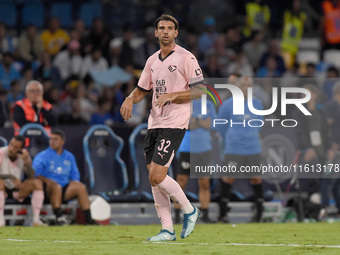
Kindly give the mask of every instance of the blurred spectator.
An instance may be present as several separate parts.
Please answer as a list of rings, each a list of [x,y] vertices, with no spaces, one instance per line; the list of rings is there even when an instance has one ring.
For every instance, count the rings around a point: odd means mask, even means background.
[[[84,58],[80,75],[80,78],[83,79],[88,75],[90,71],[103,71],[108,69],[108,63],[106,59],[102,56],[102,52],[100,48],[94,48],[92,51],[92,53],[88,55]]]
[[[120,56],[122,51],[122,41],[119,39],[112,39],[110,43],[110,65],[112,66],[119,65]]]
[[[43,99],[43,87],[41,83],[37,81],[33,80],[27,84],[26,89],[26,96],[23,100],[17,101],[12,109],[13,112],[14,128],[15,135],[18,135],[22,126],[28,123],[37,123],[43,125],[46,131],[50,134],[51,126],[57,125],[57,120],[52,110],[52,105]]]
[[[207,61],[206,66],[204,70],[205,77],[210,78],[222,78],[222,75],[219,69],[218,59],[216,55],[217,54],[211,54],[207,57]]]
[[[6,52],[3,56],[3,60],[1,65],[0,66],[0,83],[5,90],[9,90],[10,88],[10,83],[14,80],[19,80],[21,77],[19,73],[15,67],[14,66],[14,57],[12,53],[8,52]]]
[[[87,124],[87,122],[81,115],[81,111],[80,104],[78,99],[73,99],[71,102],[71,113],[61,114],[63,115],[59,116],[59,124],[62,125],[72,125],[83,124]]]
[[[98,103],[98,109],[96,113],[92,114],[91,119],[89,123],[90,125],[99,124],[103,124],[107,125],[112,126],[114,122],[113,123],[113,118],[110,112],[110,111],[112,107],[112,101],[105,98],[99,98]]]
[[[6,102],[7,93],[8,92],[0,87],[0,127],[3,127],[8,119],[8,115],[5,102]]]
[[[7,35],[6,36],[7,30],[6,26],[4,23],[0,22],[0,53],[4,53],[9,52],[13,53],[14,49],[13,42],[12,43],[12,38]]]
[[[71,111],[70,107],[62,101],[61,100],[61,94],[60,90],[56,87],[53,86],[47,90],[46,96],[46,100],[52,105],[53,111],[57,119],[60,115],[67,113],[70,113]]]
[[[248,60],[243,52],[242,52],[238,54],[238,57],[236,61],[231,62],[228,66],[228,72],[229,74],[233,73],[237,73],[242,75],[252,77],[254,73],[253,70],[253,69],[249,63]]]
[[[60,24],[58,18],[54,17],[52,17],[49,21],[48,29],[44,30],[41,35],[41,38],[43,42],[44,48],[44,50],[48,51],[52,56],[55,56],[62,48],[62,47],[68,43],[70,39],[68,33],[64,30],[60,28]]]
[[[73,29],[70,32],[70,40],[76,40],[80,42],[81,48],[81,55],[84,56],[90,53],[91,51],[91,47],[87,41],[86,36],[87,36],[86,34],[84,21],[80,19],[79,19],[75,21],[73,25]]]
[[[61,77],[64,81],[70,77],[71,76],[75,76],[79,77],[80,75],[83,62],[83,59],[80,54],[80,43],[77,41],[73,40],[69,42],[68,47],[67,49],[58,53],[55,58],[53,64],[53,66],[57,67],[60,72],[61,76]]]
[[[34,75],[35,79],[41,80],[48,79],[52,80],[54,85],[61,89],[62,85],[62,79],[59,71],[57,67],[53,66],[51,60],[51,56],[49,52],[48,51],[44,51],[41,58],[41,64],[36,71]]]
[[[235,57],[235,53],[233,50],[226,48],[225,37],[224,35],[220,35],[216,40],[213,48],[209,49],[205,54],[205,61],[204,65],[201,66],[204,68],[208,68],[209,63],[209,59],[211,55],[215,55],[216,57],[218,67],[217,67],[221,73],[222,76],[227,76],[228,74],[228,64],[233,60],[238,59]]]
[[[122,50],[120,55],[119,64],[122,68],[126,69],[128,67],[130,70],[131,68],[133,69],[134,60],[133,55],[134,55],[134,51],[131,46],[131,41],[133,37],[133,33],[131,29],[130,25],[125,25],[123,29],[124,29],[124,37],[122,45]]]
[[[299,123],[294,129],[297,141],[297,149],[301,151],[301,162],[304,164],[309,164],[309,167],[314,164],[319,164],[324,165],[327,160],[333,160],[334,154],[331,148],[331,140],[327,120],[323,112],[317,107],[317,100],[319,92],[316,86],[312,84],[308,84],[303,87],[309,90],[311,94],[311,98],[305,105],[306,109],[312,114],[308,116],[305,115],[297,108],[293,114],[293,118]],[[317,179],[311,179],[309,193],[320,192],[319,180]]]
[[[104,23],[103,19],[99,18],[95,18],[93,21],[93,25],[89,34],[86,40],[89,44],[91,49],[97,47],[97,48],[101,48],[103,52],[103,56],[107,59],[109,59],[109,44],[113,36],[112,35],[110,31],[104,27]]]
[[[285,72],[282,76],[283,79],[281,79],[282,84],[280,84],[284,87],[297,87],[298,82],[301,76],[302,76],[299,70],[300,68],[300,67],[299,63],[295,62],[291,68]]]
[[[210,17],[208,17],[204,19],[205,31],[199,38],[198,43],[198,49],[200,53],[204,53],[212,47],[214,47],[213,46],[215,42],[218,37],[218,33],[215,31],[215,27],[216,23],[214,18]]]
[[[324,109],[324,113],[327,118],[328,123],[330,127],[332,142],[332,147],[335,153],[339,154],[340,148],[340,132],[339,134],[340,126],[340,82],[337,82],[332,89],[333,99],[325,104]],[[322,181],[322,203],[325,207],[329,206],[329,191],[331,188],[334,197],[338,215],[340,212],[340,178],[330,178],[330,176],[326,176]],[[337,164],[340,162],[331,162]]]
[[[79,99],[81,117],[82,117],[87,121],[85,122],[89,122],[93,113],[96,111],[96,107],[91,100],[88,99],[87,95],[87,91],[83,83],[79,83],[75,91],[75,98]]]
[[[301,11],[301,0],[293,0],[290,10],[286,11],[284,15],[284,20],[282,40],[281,46],[283,55],[286,61],[286,65],[288,68],[292,66],[295,60],[296,55],[298,50],[299,43],[303,35],[304,29],[304,24],[307,18],[306,14]]]
[[[260,67],[264,67],[266,64],[267,60],[270,56],[275,58],[275,59],[277,63],[277,69],[282,73],[284,73],[286,70],[285,64],[283,59],[280,53],[280,49],[278,40],[274,39],[273,39],[269,41],[268,48],[268,52],[265,53],[262,57],[260,63]]]
[[[37,33],[36,27],[34,25],[30,25],[26,28],[26,32],[21,35],[18,42],[17,52],[19,58],[28,64],[29,64],[34,61],[41,58],[41,56],[44,50],[43,43],[40,36]]]
[[[156,30],[152,27],[148,27],[145,32],[145,39],[146,41],[136,49],[134,59],[134,63],[137,68],[142,69],[143,69],[147,59],[158,50],[159,50],[159,46],[156,40],[156,38],[154,34],[154,30]]]
[[[277,69],[277,63],[274,57],[269,57],[268,59],[267,57],[266,65],[265,67],[261,67],[258,71],[256,75],[257,78],[276,78],[281,76],[281,72]]]
[[[193,52],[197,52],[198,50],[198,38],[197,33],[195,28],[191,27],[190,27],[188,28],[187,28],[184,40],[182,41],[181,42],[181,46],[188,50],[188,51]],[[156,42],[157,48],[158,51],[159,47],[159,46]]]
[[[27,84],[29,81],[33,80],[33,70],[28,66],[27,66],[22,70],[21,74],[22,72],[22,78],[20,80],[20,91],[24,92]]]
[[[246,37],[250,37],[252,32],[256,30],[266,32],[270,19],[271,15],[270,10],[266,4],[265,6],[265,1],[263,0],[255,0],[252,2],[250,2],[246,4],[246,27],[244,31],[245,38]]]
[[[225,46],[227,49],[227,54],[231,61],[237,60],[238,56],[238,55],[241,51],[241,37],[239,29],[240,28],[236,25],[231,25],[225,28],[223,33],[225,37]]]
[[[318,87],[318,81],[316,75],[316,65],[313,63],[307,63],[306,67],[306,71],[305,73],[299,81],[299,86],[303,86],[307,84],[312,84],[317,87]]]
[[[336,67],[332,66],[327,69],[326,80],[323,87],[323,91],[326,97],[326,100],[332,100],[333,96],[333,89],[334,85],[339,81],[340,74],[339,76],[339,71]]]
[[[320,23],[322,52],[327,49],[335,48],[336,49],[340,49],[340,31],[339,27],[340,11],[340,1],[338,0],[324,0],[322,3],[323,17]]]
[[[267,46],[264,42],[264,33],[261,31],[254,31],[251,36],[251,40],[247,42],[243,45],[243,50],[249,62],[253,68],[254,71],[258,69],[260,62],[261,58],[263,55],[267,50]]]
[[[9,92],[7,95],[6,103],[7,105],[7,109],[11,109],[16,101],[21,100],[23,99],[25,95],[21,92],[20,87],[20,82],[17,80],[13,80],[11,83],[11,87]]]

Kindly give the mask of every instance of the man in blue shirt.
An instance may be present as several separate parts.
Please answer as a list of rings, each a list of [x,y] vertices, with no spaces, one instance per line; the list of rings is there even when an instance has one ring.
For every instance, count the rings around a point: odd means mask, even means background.
[[[202,102],[200,98],[192,101],[192,114],[189,126],[190,130],[187,130],[178,151],[180,152],[179,159],[179,163],[180,165],[177,174],[176,180],[183,190],[184,190],[189,180],[190,172],[190,165],[199,166],[209,166],[211,163],[211,157],[212,145],[210,131],[212,125],[212,121],[217,118],[215,107],[211,101],[207,101],[207,115],[201,115],[201,106]],[[198,179],[199,191],[199,201],[201,205],[200,211],[202,212],[202,221],[205,223],[216,223],[208,217],[208,210],[210,202],[210,177],[203,177]],[[180,223],[180,206],[175,202],[175,222],[176,224]]]
[[[256,115],[250,111],[247,102],[247,94],[248,88],[252,86],[252,78],[244,76],[238,79],[236,84],[242,91],[245,99],[244,104],[244,115],[233,115],[233,99],[232,97],[224,101],[219,111],[218,118],[228,120],[228,123],[224,125],[217,125],[218,130],[224,139],[224,152],[226,165],[236,166],[239,171],[241,166],[256,166],[261,164],[261,154],[262,152],[260,138],[260,131],[261,127],[251,127],[256,125],[260,126],[260,124],[253,121],[252,126],[246,124],[252,119],[262,120],[264,117]],[[230,177],[226,178],[222,178],[221,185],[221,196],[219,205],[220,209],[219,221],[226,223],[230,221],[227,216],[228,208],[228,203],[230,198],[232,185],[235,179],[234,177]],[[250,182],[254,189],[256,206],[256,212],[252,220],[252,221],[257,222],[261,221],[263,209],[263,203],[262,180],[253,173],[247,173],[250,178]],[[263,110],[262,102],[259,99],[253,98],[253,107],[258,110]]]
[[[63,147],[65,143],[65,135],[63,131],[59,130],[53,130],[49,141],[50,147],[36,155],[33,161],[33,168],[35,169],[37,178],[43,181],[46,193],[50,200],[54,213],[56,216],[56,225],[63,225],[67,224],[66,218],[62,217],[61,205],[62,201],[68,201],[77,197],[79,204],[85,215],[86,224],[91,225],[97,224],[92,220],[90,210],[90,204],[86,187],[83,183],[80,182],[80,175],[74,155],[70,152],[64,149]]]

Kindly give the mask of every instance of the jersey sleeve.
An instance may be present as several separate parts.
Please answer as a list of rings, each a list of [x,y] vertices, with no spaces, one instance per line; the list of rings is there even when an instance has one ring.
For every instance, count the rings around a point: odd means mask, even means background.
[[[45,166],[46,160],[45,161],[44,158],[43,154],[39,153],[34,158],[32,164],[32,166],[35,171],[35,175],[36,177],[40,175],[45,176],[47,176],[44,173],[46,168],[46,164]]]
[[[70,176],[71,174],[70,179],[72,181],[79,181],[80,179],[80,175],[78,167],[74,156],[72,154],[71,161],[71,171]]]
[[[146,63],[140,78],[138,84],[138,88],[143,91],[148,92],[150,92],[152,89],[151,67],[151,63],[150,58],[149,58]]]
[[[185,69],[185,77],[190,87],[191,86],[196,85],[202,83],[204,79],[202,70],[201,69],[196,58],[195,59],[194,55],[190,54],[186,59],[185,62],[184,71]]]

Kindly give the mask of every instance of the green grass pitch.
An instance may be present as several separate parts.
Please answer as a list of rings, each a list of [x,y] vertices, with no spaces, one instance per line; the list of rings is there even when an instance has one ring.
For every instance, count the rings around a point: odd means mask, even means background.
[[[164,243],[156,243],[144,242],[147,238],[159,232],[160,225],[118,226],[76,226],[54,227],[8,227],[0,228],[0,254],[7,255],[16,254],[72,254],[82,255],[89,254],[174,254],[178,255],[183,254],[309,254],[340,254],[340,223],[301,223],[271,224],[199,224],[188,238],[184,239],[180,238],[181,225],[175,225],[177,241]]]

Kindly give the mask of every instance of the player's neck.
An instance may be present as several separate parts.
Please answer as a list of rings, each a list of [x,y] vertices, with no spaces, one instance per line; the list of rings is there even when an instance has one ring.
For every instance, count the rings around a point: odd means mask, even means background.
[[[173,43],[169,45],[163,45],[159,46],[161,47],[161,57],[164,58],[175,48],[175,43]]]
[[[63,148],[60,148],[56,150],[57,154],[60,155],[63,153]]]

